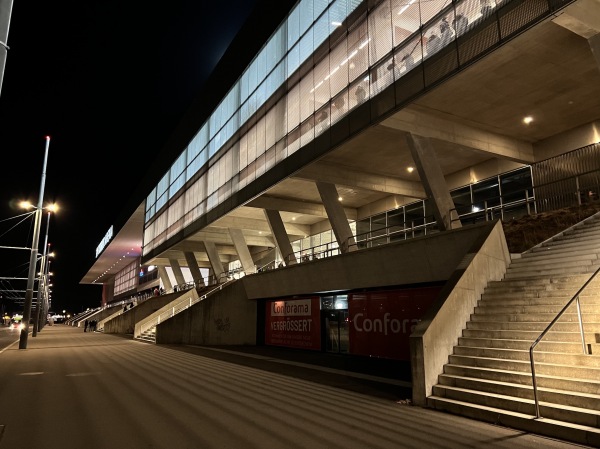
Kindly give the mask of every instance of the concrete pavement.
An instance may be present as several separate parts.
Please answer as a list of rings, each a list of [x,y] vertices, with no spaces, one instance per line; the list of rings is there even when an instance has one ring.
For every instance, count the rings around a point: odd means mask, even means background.
[[[278,356],[277,348],[207,348],[152,345],[113,335],[91,333],[65,325],[46,326],[35,338],[29,336],[27,349],[19,350],[17,342],[0,353],[0,448],[51,449],[167,449],[328,448],[332,449],[441,448],[571,449],[583,447],[406,404],[396,398],[406,390],[405,383],[318,365],[318,353],[313,360],[298,352],[297,358]]]

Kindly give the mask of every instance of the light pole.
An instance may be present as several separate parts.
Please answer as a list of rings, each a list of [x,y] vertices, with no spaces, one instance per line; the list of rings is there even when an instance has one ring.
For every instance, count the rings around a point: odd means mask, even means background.
[[[47,281],[46,272],[46,268],[48,264],[48,235],[50,218],[51,212],[56,210],[56,206],[52,205],[48,207],[47,222],[44,245],[44,249],[41,261],[40,274],[38,282],[38,290],[36,306],[36,316],[33,329],[32,336],[36,338],[38,330],[41,330],[40,309],[42,309],[42,285],[44,289],[44,298],[46,295],[46,285]]]
[[[34,280],[36,271],[38,247],[39,235],[39,230],[41,222],[41,216],[44,193],[47,161],[50,137],[46,135],[46,140],[45,151],[38,203],[35,213],[33,239],[30,258],[29,269],[25,298],[23,318],[23,327],[20,334],[19,349],[26,349],[27,347],[29,328],[29,322],[31,318],[31,314]]]
[[[46,266],[44,291],[42,315],[40,318],[40,322],[39,325],[41,330],[45,325],[45,318],[49,312],[49,308],[51,297],[51,292],[50,288],[52,285],[50,282],[50,275],[52,274],[49,270],[51,261],[50,257],[52,257],[54,253],[49,251]],[[48,249],[50,248],[50,244],[48,244]]]

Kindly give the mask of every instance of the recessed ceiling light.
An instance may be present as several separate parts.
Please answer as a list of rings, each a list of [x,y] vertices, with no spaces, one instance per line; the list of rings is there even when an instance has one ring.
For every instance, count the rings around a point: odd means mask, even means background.
[[[342,196],[338,197],[338,201],[342,201],[342,197],[340,197]]]
[[[533,117],[529,116],[527,116],[523,118],[523,124],[524,122],[527,126],[528,125],[533,121]]]
[[[407,166],[407,170],[410,174],[411,173],[414,171],[414,167],[410,166],[408,168]]]

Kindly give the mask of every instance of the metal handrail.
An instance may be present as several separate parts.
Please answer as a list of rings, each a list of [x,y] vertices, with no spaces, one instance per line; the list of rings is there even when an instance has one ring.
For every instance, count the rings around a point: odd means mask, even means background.
[[[535,348],[553,326],[562,316],[565,312],[575,301],[577,305],[577,312],[581,338],[583,353],[585,355],[589,354],[585,343],[585,336],[583,326],[579,295],[600,272],[600,268],[598,268],[561,310],[540,335],[531,346],[529,350],[531,368],[533,389],[535,405],[536,418],[540,418],[539,403],[535,370],[535,365],[533,353]]]
[[[140,334],[142,334],[148,330],[156,326],[162,322],[173,317],[175,315],[210,296],[218,291],[222,290],[224,286],[237,280],[236,278],[231,278],[224,282],[217,285],[209,291],[196,299],[192,298],[187,298],[177,302],[176,304],[171,306],[166,310],[160,314],[154,317],[152,317],[140,323]]]

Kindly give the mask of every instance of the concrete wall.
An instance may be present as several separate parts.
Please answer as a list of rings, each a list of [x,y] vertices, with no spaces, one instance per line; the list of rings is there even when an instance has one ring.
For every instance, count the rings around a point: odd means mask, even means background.
[[[136,322],[141,320],[175,299],[183,293],[179,292],[156,297],[152,297],[130,309],[124,313],[108,321],[104,325],[104,333],[133,334]]]
[[[242,278],[248,299],[273,298],[312,293],[319,291],[348,290],[386,286],[394,286],[443,281],[447,281],[462,259],[482,233],[490,233],[486,229],[494,225],[490,222],[398,242],[327,258],[302,263],[281,269],[254,274]]]
[[[591,144],[600,142],[600,120],[598,120],[541,141],[534,144],[535,162],[550,158]]]
[[[447,281],[468,252],[495,227],[495,223],[489,222],[423,237],[363,250],[326,259],[321,259],[267,272],[248,275],[158,325],[156,331],[156,343],[163,344],[234,345],[256,345],[257,299],[288,297],[294,295],[312,294],[317,291],[341,290]]]
[[[501,223],[498,221],[490,230],[489,234],[482,235],[473,245],[444,287],[439,297],[417,326],[410,337],[413,403],[420,406],[425,406],[427,396],[431,395],[433,385],[437,383],[438,377],[452,352],[488,282],[502,279],[510,262],[510,257]]]
[[[255,301],[249,301],[242,282],[237,280],[216,292],[166,321],[158,325],[156,329],[156,342],[160,344],[230,345],[256,345],[257,305]]]

